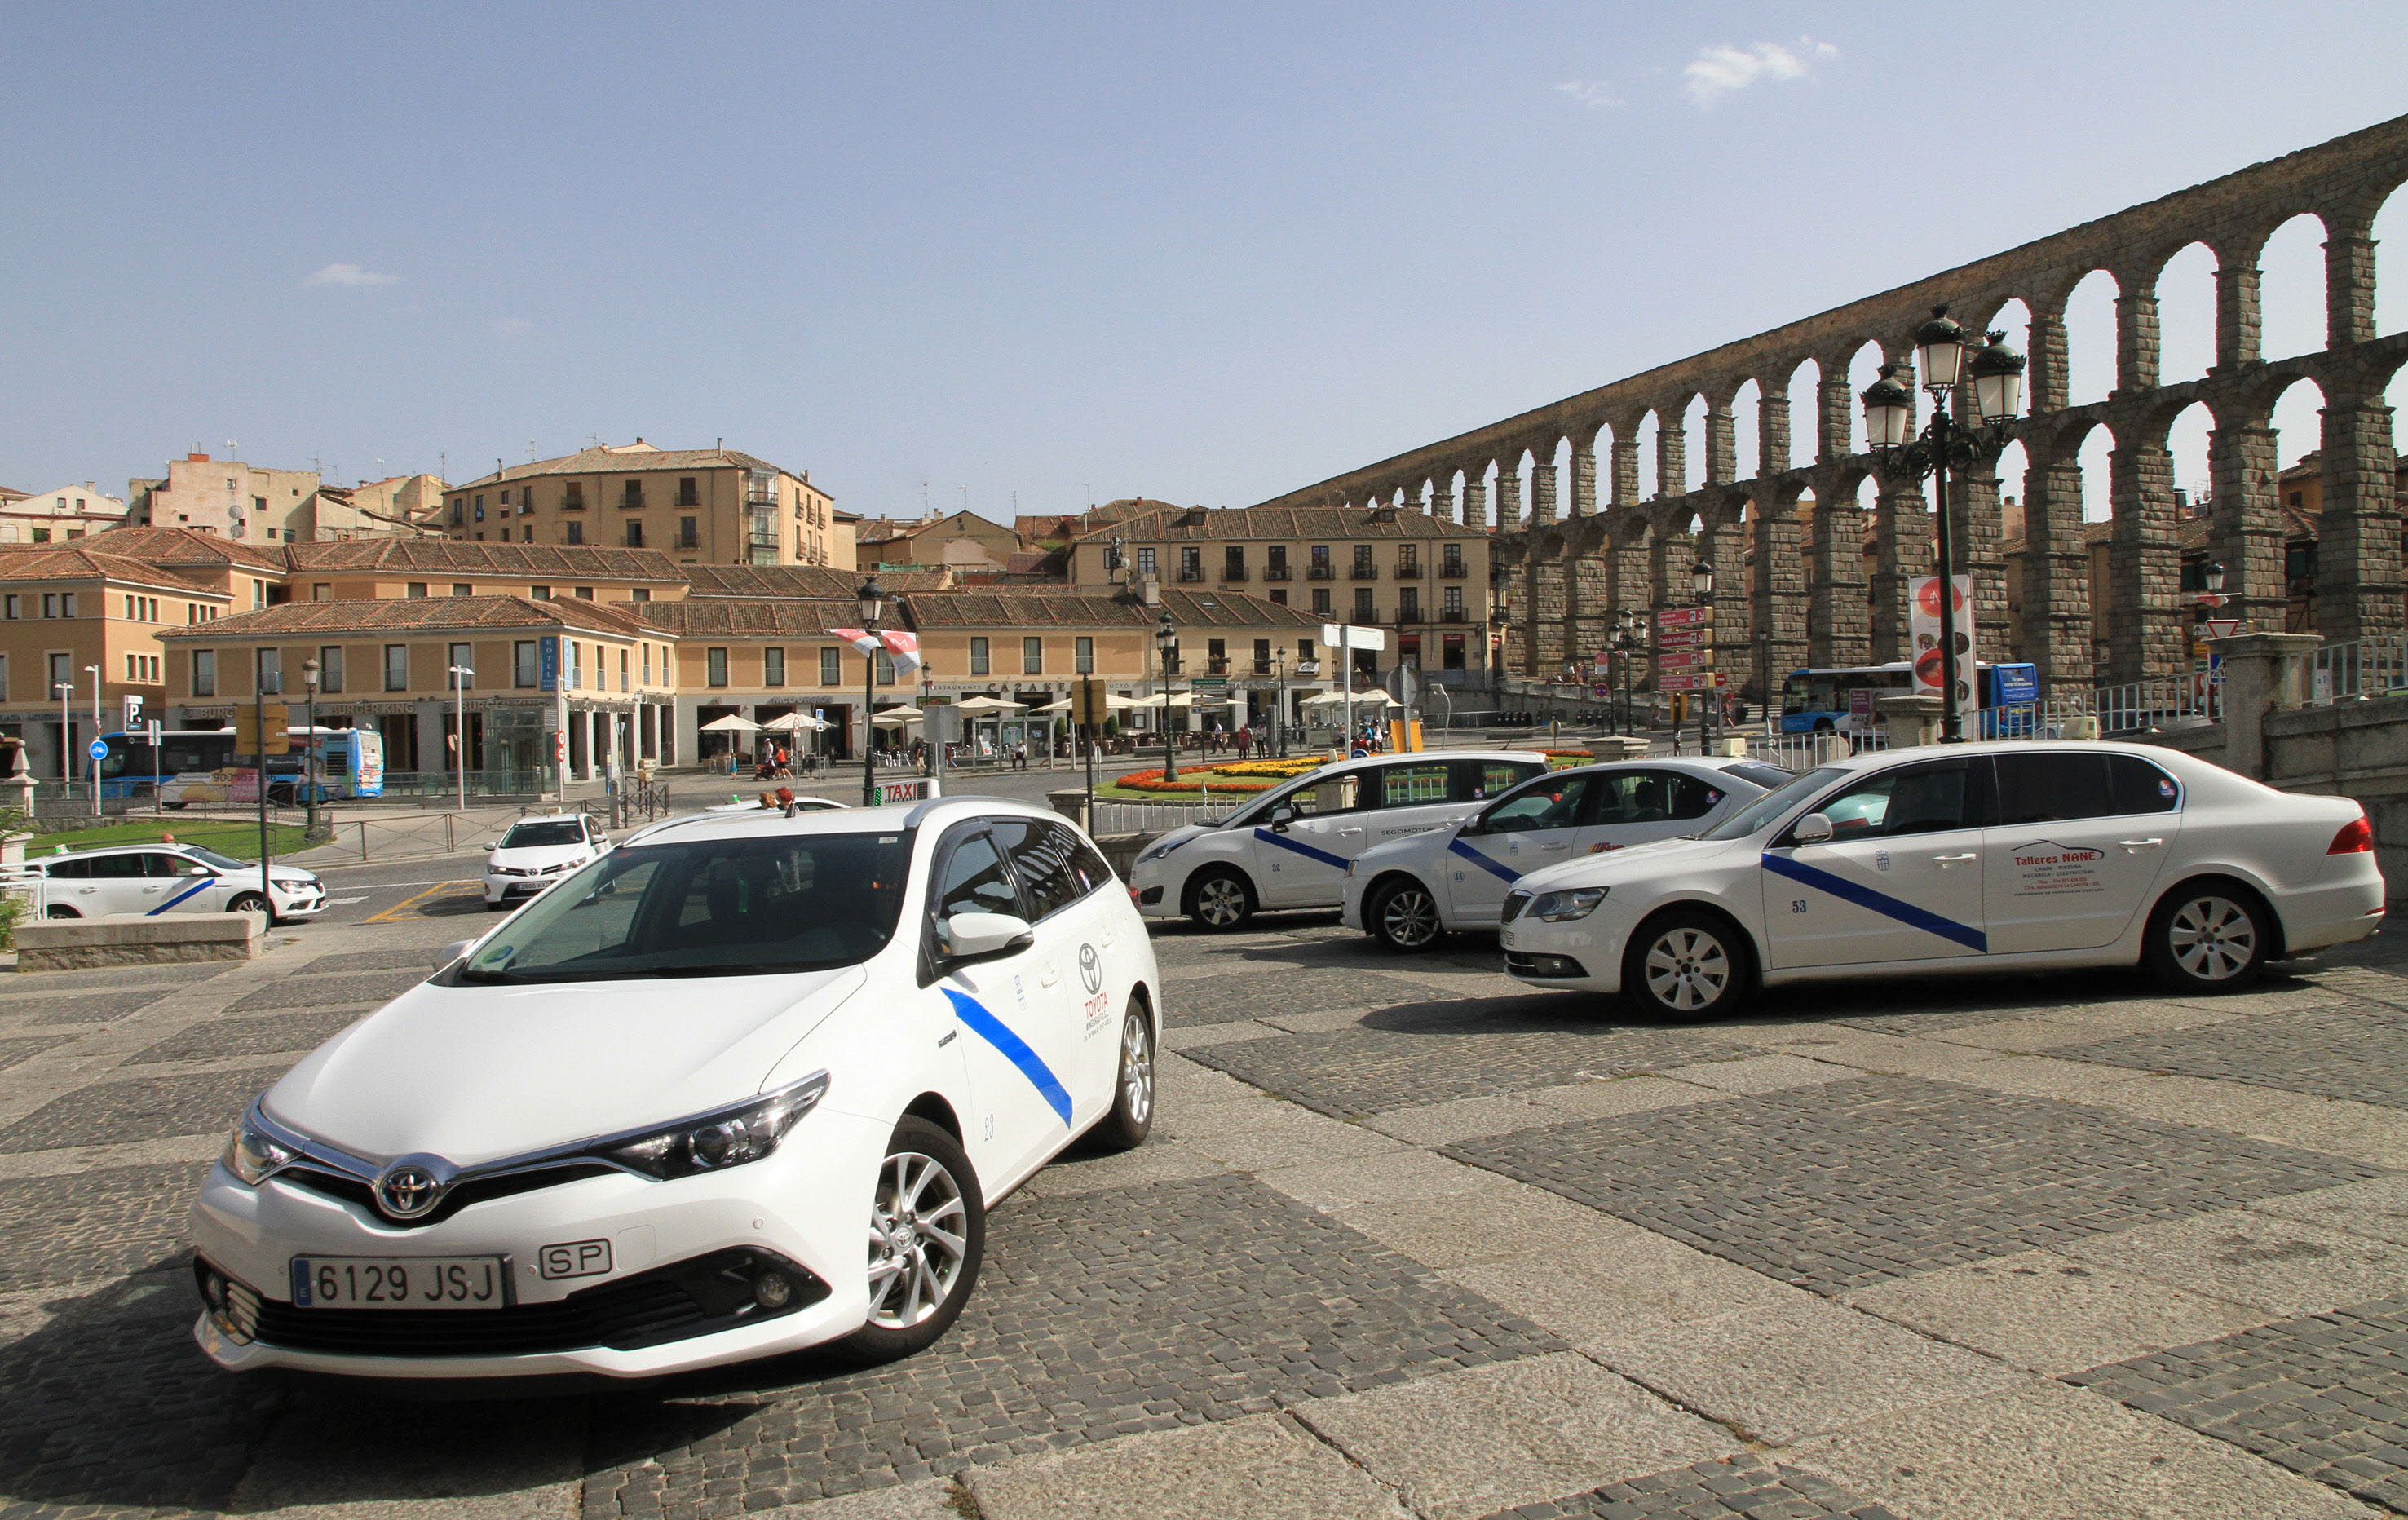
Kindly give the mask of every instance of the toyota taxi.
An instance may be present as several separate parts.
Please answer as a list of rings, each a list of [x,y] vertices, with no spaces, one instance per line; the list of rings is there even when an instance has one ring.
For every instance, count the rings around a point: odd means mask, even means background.
[[[1508,973],[1532,985],[1623,993],[1641,1009],[1683,1019],[1733,1012],[1758,987],[1818,978],[2139,965],[2186,993],[2222,992],[2244,985],[2265,963],[2370,936],[2382,922],[2385,897],[2368,819],[2355,800],[2284,793],[2170,749],[2095,741],[2003,741],[1866,753],[1813,770],[1691,839],[1664,841],[1550,867],[1520,879],[1506,898],[1500,933]]]
[[[1431,950],[1449,932],[1496,929],[1507,889],[1523,874],[1557,863],[1704,830],[1793,777],[1786,769],[1742,758],[1700,757],[1612,762],[1558,771],[1523,782],[1463,822],[1373,847],[1355,857],[1343,882],[1343,921],[1398,952]]]
[[[1498,795],[1548,769],[1545,755],[1526,750],[1385,755],[1331,763],[1262,795],[1220,819],[1170,831],[1140,853],[1131,872],[1130,889],[1147,917],[1187,917],[1207,930],[1235,929],[1258,910],[1340,907],[1346,871],[1356,855],[1379,844],[1455,824]]]
[[[153,917],[172,912],[263,911],[276,924],[316,918],[326,907],[326,890],[321,878],[308,869],[271,863],[263,881],[261,867],[198,845],[165,841],[154,844],[114,847],[30,858],[6,874],[6,882],[28,893],[48,919],[69,919],[134,914]]]
[[[937,1341],[958,1314],[980,1271],[986,1208],[1083,1133],[1119,1148],[1142,1143],[1152,1122],[1160,981],[1142,923],[1088,837],[1044,810],[996,798],[746,818],[692,815],[642,829],[474,941],[451,947],[437,974],[313,1052],[249,1107],[192,1210],[202,1349],[225,1369],[289,1368],[374,1377],[647,1376],[817,1346],[864,1363],[908,1355]]]
[[[505,911],[515,897],[538,894],[609,849],[610,842],[595,818],[580,814],[566,814],[519,819],[490,849],[483,871],[484,902],[489,911]]]

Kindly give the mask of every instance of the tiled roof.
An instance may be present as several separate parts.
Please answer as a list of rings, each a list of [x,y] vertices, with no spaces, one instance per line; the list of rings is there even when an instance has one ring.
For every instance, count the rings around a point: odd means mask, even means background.
[[[171,567],[193,566],[222,566],[231,565],[281,575],[287,566],[280,548],[265,548],[189,528],[170,526],[132,524],[104,529],[108,552],[138,558],[151,564]]]
[[[1220,593],[1189,593],[1164,589],[1159,607],[1129,603],[1110,596],[1072,593],[963,591],[909,595],[905,599],[915,628],[982,627],[1040,629],[1051,626],[1114,627],[1153,625],[1166,608],[1178,626],[1190,627],[1260,625],[1318,628],[1325,619],[1252,597]]]
[[[544,600],[512,595],[494,596],[360,599],[290,602],[200,624],[160,630],[162,639],[179,640],[355,633],[405,633],[413,631],[505,629],[566,629],[629,636],[646,631],[627,609],[642,604],[604,604],[575,597]]]
[[[523,479],[572,475],[626,474],[652,471],[732,467],[774,470],[799,478],[799,474],[741,452],[723,449],[698,450],[657,450],[650,448],[620,452],[605,448],[592,448],[566,456],[512,466],[475,480],[452,485],[447,490],[494,486]]]
[[[1412,510],[1399,510],[1384,520],[1370,509],[1301,509],[1251,508],[1221,509],[1176,509],[1157,511],[1100,527],[1083,536],[1081,542],[1107,542],[1116,536],[1133,543],[1201,541],[1404,538],[1427,539],[1487,537],[1484,526],[1455,523]]]
[[[767,601],[751,601],[729,598],[691,598],[682,601],[631,605],[631,610],[645,624],[668,635],[703,637],[808,637],[823,635],[829,628],[857,622],[857,604],[849,591],[844,596],[811,599],[788,598]]]
[[[498,574],[564,580],[580,578],[676,583],[685,579],[684,570],[661,551],[598,546],[559,546],[426,538],[380,538],[290,545],[286,550],[294,572],[359,571]]]
[[[865,576],[860,569],[842,570],[823,566],[760,566],[697,565],[678,566],[689,584],[689,597],[853,597]],[[876,577],[882,588],[891,593],[940,589],[948,581],[944,572],[879,572]]]
[[[103,580],[165,590],[180,595],[224,598],[224,594],[131,556],[78,546],[0,544],[0,581]]]

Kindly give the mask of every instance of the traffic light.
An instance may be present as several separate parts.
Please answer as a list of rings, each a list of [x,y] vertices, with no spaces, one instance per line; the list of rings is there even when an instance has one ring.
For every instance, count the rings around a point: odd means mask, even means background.
[[[290,753],[289,707],[281,702],[265,703],[264,708],[237,707],[234,717],[236,733],[235,750],[236,753],[256,756]]]

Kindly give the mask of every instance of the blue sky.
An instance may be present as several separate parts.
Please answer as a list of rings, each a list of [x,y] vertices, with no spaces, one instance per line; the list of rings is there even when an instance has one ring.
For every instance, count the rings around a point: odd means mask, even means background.
[[[6,1],[10,75],[0,209],[0,482],[28,489],[91,478],[114,491],[193,447],[351,480],[447,465],[453,479],[604,440],[739,447],[801,469],[860,511],[914,513],[921,505],[1042,512],[1134,493],[1234,507],[2397,114],[2402,14],[2394,4],[1659,5],[1219,4],[175,6]]]

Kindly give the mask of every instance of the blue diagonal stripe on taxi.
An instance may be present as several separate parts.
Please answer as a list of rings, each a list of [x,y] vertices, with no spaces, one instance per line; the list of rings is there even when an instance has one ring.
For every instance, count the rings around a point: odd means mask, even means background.
[[[1518,879],[1518,873],[1503,866],[1464,843],[1459,838],[1449,842],[1449,853],[1461,856],[1488,871],[1501,880],[1511,882]]]
[[[210,876],[200,879],[194,884],[149,911],[145,916],[155,916],[165,911],[199,893],[218,884],[219,878]]]
[[[1776,854],[1764,853],[1760,860],[1766,870],[1818,889],[1875,912],[1982,953],[1986,953],[1986,933],[1829,872]]]
[[[1003,1022],[974,998],[951,987],[942,989],[963,1022],[1007,1057],[1026,1077],[1066,1125],[1071,1121],[1071,1100],[1060,1081],[1038,1054]]]
[[[1310,858],[1340,869],[1346,868],[1350,862],[1344,857],[1310,846],[1270,830],[1257,827],[1254,832],[1257,839],[1296,853]]]

